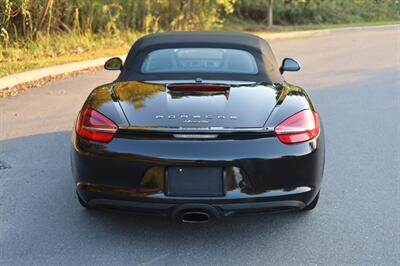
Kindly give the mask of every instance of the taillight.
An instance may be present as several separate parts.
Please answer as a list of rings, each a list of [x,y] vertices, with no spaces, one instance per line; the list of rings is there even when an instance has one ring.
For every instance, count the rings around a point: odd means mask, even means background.
[[[94,109],[89,108],[83,110],[80,112],[77,120],[76,129],[77,134],[83,138],[94,141],[102,142],[107,143],[111,141],[115,135],[118,127],[114,122],[105,116]]]
[[[275,132],[280,141],[286,144],[290,144],[302,142],[310,140],[318,137],[320,130],[320,126],[317,113],[313,111],[309,110],[304,110],[299,112],[288,118],[275,127]]]

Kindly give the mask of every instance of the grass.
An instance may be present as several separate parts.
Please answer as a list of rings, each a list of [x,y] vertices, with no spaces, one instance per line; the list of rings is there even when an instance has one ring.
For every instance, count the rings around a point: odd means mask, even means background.
[[[125,32],[115,35],[96,35],[92,34],[72,35],[57,35],[49,37],[40,37],[35,41],[17,42],[6,48],[0,48],[0,77],[16,73],[44,67],[61,64],[122,54],[126,54],[133,43],[141,34]]]
[[[12,74],[50,66],[73,62],[104,57],[117,55],[118,54],[124,54],[128,50],[118,48],[116,49],[109,49],[104,47],[100,50],[94,50],[86,52],[79,54],[67,54],[54,57],[36,58],[32,58],[10,62],[5,61],[0,63],[0,77],[5,76]]]
[[[39,36],[36,41],[18,42],[14,43],[6,48],[0,46],[0,77],[16,73],[54,65],[122,54],[126,54],[134,41],[143,34],[139,33],[125,32],[121,32],[113,35],[97,35],[89,33],[77,35],[73,34],[68,35],[62,34],[51,36]],[[273,32],[308,30],[351,27],[362,26],[373,26],[394,24],[398,24],[400,21],[368,22],[345,24],[302,25],[292,26],[276,26],[269,28],[264,25],[248,22],[231,21],[221,30],[230,31],[245,31],[264,35]]]

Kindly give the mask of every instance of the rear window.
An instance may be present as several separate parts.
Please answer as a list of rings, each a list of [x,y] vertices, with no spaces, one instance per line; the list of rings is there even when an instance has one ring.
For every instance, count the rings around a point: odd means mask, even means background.
[[[161,49],[150,52],[146,57],[141,68],[142,73],[226,73],[249,74],[257,74],[258,71],[255,59],[249,52],[241,50],[235,49],[209,48],[176,48],[174,49]]]

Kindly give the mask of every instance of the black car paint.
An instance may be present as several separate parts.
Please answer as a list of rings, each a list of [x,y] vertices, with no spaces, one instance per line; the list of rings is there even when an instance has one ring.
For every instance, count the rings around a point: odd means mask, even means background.
[[[245,131],[240,131],[240,125],[234,120],[219,121],[220,125],[232,129],[227,132],[218,132],[217,139],[175,139],[172,134],[181,131],[182,120],[178,119],[172,123],[167,119],[162,124],[152,116],[158,113],[167,115],[165,105],[150,104],[153,96],[165,100],[169,92],[165,85],[136,82],[106,84],[95,89],[84,104],[84,108],[92,107],[116,122],[120,129],[113,140],[106,144],[86,140],[73,133],[71,161],[78,192],[82,199],[94,205],[108,206],[115,205],[134,211],[169,216],[175,216],[183,210],[201,209],[213,214],[226,216],[250,212],[260,212],[287,209],[301,209],[310,203],[319,192],[324,166],[324,136],[322,126],[319,137],[307,142],[290,145],[281,143],[271,130],[278,124],[295,113],[305,109],[315,110],[309,98],[303,89],[286,83],[280,84],[262,84],[235,86],[230,89],[246,97],[254,88],[264,91],[266,99],[253,99],[258,102],[264,100],[267,106],[262,113],[246,108],[238,101],[228,101],[229,96],[217,94],[204,95],[194,92],[181,95],[186,107],[181,110],[174,110],[178,114],[190,112],[190,115],[204,113],[204,105],[197,104],[205,98],[227,97],[226,102],[237,105],[217,110],[219,115],[230,116],[233,109],[241,113],[235,115],[251,119]],[[169,166],[212,166],[223,167],[226,172],[226,183],[231,184],[223,197],[171,197],[164,194],[165,169]],[[139,109],[149,113],[145,120],[138,119],[138,128],[132,118]],[[198,130],[191,128],[189,132],[214,131],[200,126]],[[218,122],[214,122],[213,127],[218,127]],[[253,125],[258,129],[252,130]]]
[[[162,128],[182,128],[191,126],[183,122],[187,119],[180,115],[187,115],[194,120],[199,115],[201,120],[208,120],[203,123],[194,123],[197,128],[210,127],[218,127],[238,129],[243,128],[273,128],[288,117],[304,109],[315,110],[306,92],[299,87],[288,84],[268,84],[258,83],[250,85],[232,85],[229,90],[221,92],[204,91],[174,92],[169,90],[165,84],[155,84],[132,81],[132,82],[113,83],[101,86],[95,89],[88,98],[83,108],[92,108],[104,114],[112,120],[121,128],[139,128],[143,129]],[[157,115],[163,115],[162,119],[157,118]],[[235,119],[229,118],[235,115]],[[168,117],[174,115],[173,119]]]

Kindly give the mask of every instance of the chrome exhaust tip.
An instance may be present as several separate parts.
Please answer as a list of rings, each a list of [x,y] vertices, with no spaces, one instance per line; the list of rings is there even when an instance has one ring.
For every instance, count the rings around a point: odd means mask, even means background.
[[[210,215],[206,212],[202,211],[185,211],[180,217],[181,222],[186,223],[208,223],[210,219]]]

